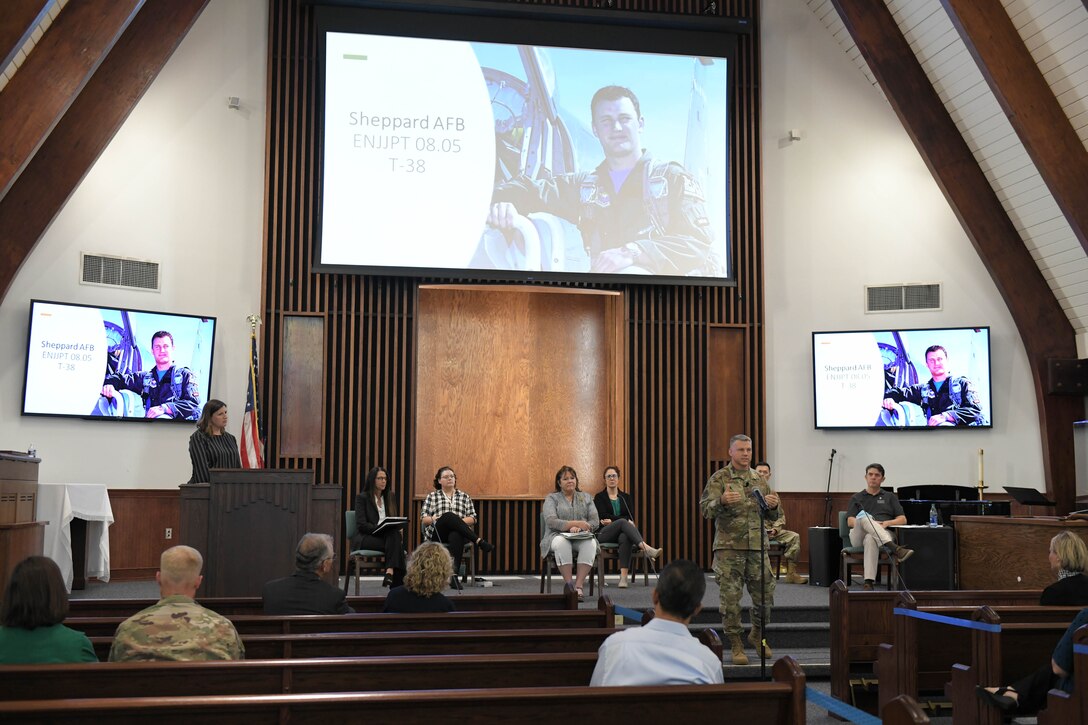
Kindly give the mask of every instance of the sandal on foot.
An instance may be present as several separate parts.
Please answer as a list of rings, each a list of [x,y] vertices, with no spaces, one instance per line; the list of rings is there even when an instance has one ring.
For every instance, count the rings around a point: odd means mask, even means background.
[[[576,588],[576,590],[577,598],[579,602],[583,602],[584,600],[584,594],[582,589],[580,588]]]
[[[1005,696],[1006,691],[1015,693],[1017,691],[1007,687],[999,687],[996,692],[991,692],[982,686],[977,684],[976,689],[977,696],[991,705],[1005,711],[1013,710],[1018,703],[1016,698]]]

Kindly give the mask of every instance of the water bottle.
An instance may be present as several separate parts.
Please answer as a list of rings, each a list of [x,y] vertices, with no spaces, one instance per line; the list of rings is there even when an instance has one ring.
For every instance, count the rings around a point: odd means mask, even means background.
[[[929,527],[939,527],[938,517],[938,513],[935,504],[930,506],[929,517]]]

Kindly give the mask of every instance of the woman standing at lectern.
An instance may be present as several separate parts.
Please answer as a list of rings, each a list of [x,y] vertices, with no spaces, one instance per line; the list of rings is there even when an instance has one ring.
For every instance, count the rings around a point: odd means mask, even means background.
[[[238,442],[226,429],[228,422],[228,412],[225,402],[212,398],[205,405],[197,424],[197,430],[190,436],[189,449],[192,465],[192,475],[188,483],[205,483],[210,481],[210,468],[241,468],[241,464]]]

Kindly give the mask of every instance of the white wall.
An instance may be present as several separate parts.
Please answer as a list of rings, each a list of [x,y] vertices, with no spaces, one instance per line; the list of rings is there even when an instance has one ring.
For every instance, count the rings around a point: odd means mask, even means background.
[[[0,448],[24,449],[33,442],[42,461],[38,475],[44,482],[96,482],[116,488],[170,488],[188,480],[191,470],[186,446],[193,425],[125,423],[20,416],[29,302],[30,298],[216,316],[218,320],[211,390],[202,394],[226,401],[231,414],[230,431],[240,432],[250,343],[246,314],[259,312],[264,161],[267,4],[264,0],[212,0],[138,105],[25,262],[0,307],[0,412]],[[161,263],[161,293],[129,291],[79,285],[79,253],[83,251],[154,260]],[[227,109],[227,96],[240,96],[241,110]]]
[[[986,449],[986,478],[992,484],[1042,485],[1042,460],[1036,404],[1021,343],[997,291],[891,109],[871,87],[802,0],[774,0],[763,7],[763,94],[768,376],[768,455],[776,467],[776,483],[786,490],[823,490],[830,448],[837,448],[833,490],[860,490],[864,464],[883,461],[892,484],[931,482],[973,484],[977,476],[977,449]],[[117,488],[172,488],[191,473],[185,445],[191,426],[126,424],[19,416],[29,298],[216,315],[219,319],[212,395],[228,402],[235,434],[240,427],[248,349],[247,313],[259,312],[262,218],[267,14],[264,0],[212,0],[188,36],[28,259],[0,307],[0,391],[0,448],[38,447],[43,482],[101,482]],[[944,431],[939,435],[813,430],[810,332],[818,330],[975,325],[992,326],[994,430]],[[80,250],[153,259],[163,264],[162,293],[117,291],[77,284]],[[863,284],[942,281],[945,310],[935,313],[864,315]],[[803,141],[784,143],[787,130],[802,129]],[[229,95],[242,97],[241,111],[226,108]]]
[[[827,483],[829,451],[836,449],[832,491],[861,490],[865,465],[876,460],[888,469],[888,485],[927,483],[975,485],[978,478],[978,448],[985,450],[985,478],[992,492],[1007,484],[1044,488],[1038,413],[1025,351],[998,291],[890,106],[868,82],[803,0],[763,2],[763,131],[768,429],[767,454],[776,468],[776,484],[786,490],[822,490]],[[817,431],[813,423],[811,331],[819,330],[880,329],[991,325],[993,429],[926,431]],[[864,285],[939,281],[943,287],[943,311],[876,314],[864,314]],[[789,129],[802,129],[804,139],[789,144],[784,140]]]

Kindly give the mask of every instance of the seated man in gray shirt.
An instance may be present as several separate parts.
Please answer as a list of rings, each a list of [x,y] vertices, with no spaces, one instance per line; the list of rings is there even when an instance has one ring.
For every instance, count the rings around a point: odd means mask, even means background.
[[[847,523],[851,527],[850,540],[853,546],[864,546],[863,568],[864,576],[864,589],[872,590],[879,559],[879,549],[883,549],[900,564],[913,554],[913,550],[897,545],[887,527],[905,525],[907,521],[904,511],[895,494],[880,488],[886,475],[882,464],[874,463],[866,467],[866,489],[857,493],[851,498],[847,512]]]

